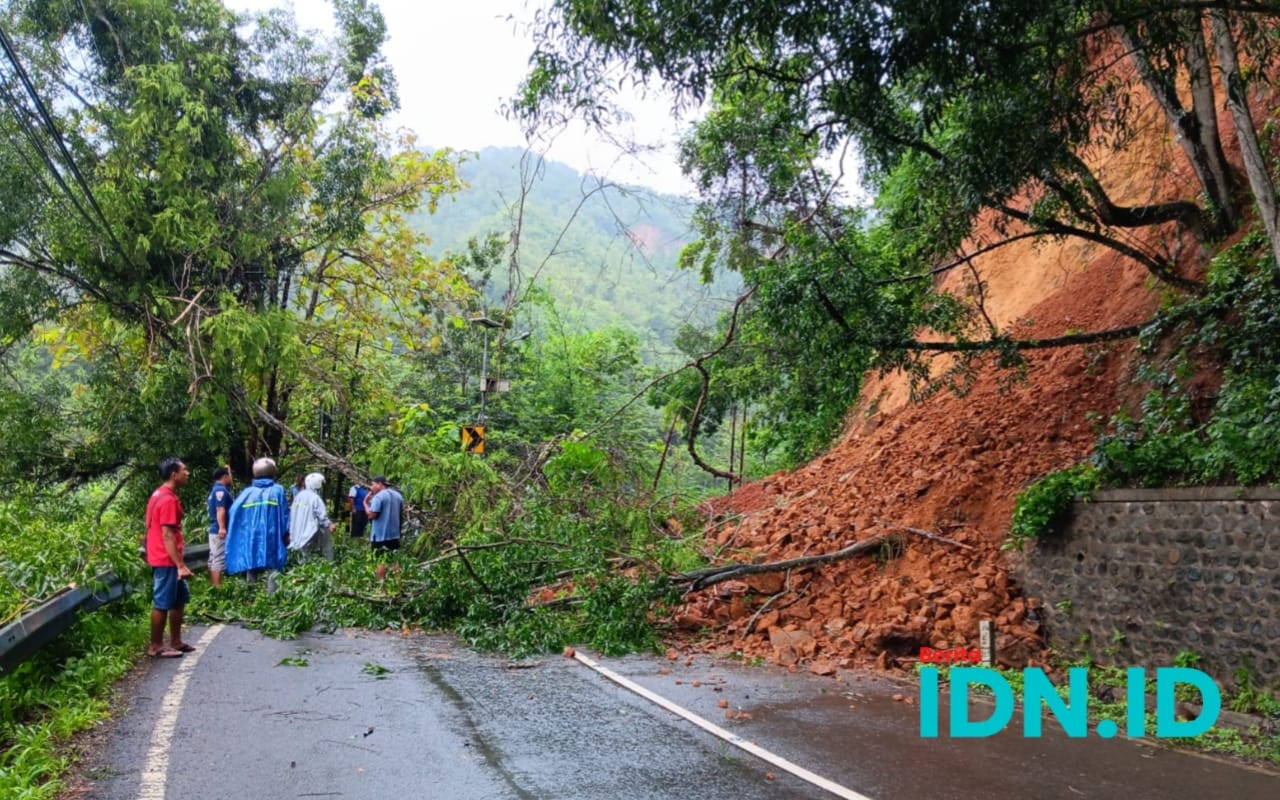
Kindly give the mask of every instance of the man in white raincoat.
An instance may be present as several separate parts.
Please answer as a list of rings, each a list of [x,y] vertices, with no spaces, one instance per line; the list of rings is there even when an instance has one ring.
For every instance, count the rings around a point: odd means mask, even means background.
[[[333,546],[331,533],[336,526],[328,517],[324,502],[319,493],[325,479],[320,473],[309,473],[304,480],[304,488],[295,494],[290,511],[289,549],[312,553],[319,551],[326,560],[333,560]]]

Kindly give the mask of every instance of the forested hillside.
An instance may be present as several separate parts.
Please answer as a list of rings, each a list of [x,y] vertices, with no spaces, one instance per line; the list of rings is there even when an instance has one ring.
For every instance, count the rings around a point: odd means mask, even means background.
[[[643,189],[608,183],[517,148],[487,148],[462,160],[457,173],[467,186],[443,202],[432,215],[416,215],[412,223],[430,237],[432,256],[465,252],[468,240],[496,234],[505,238],[518,229],[520,250],[516,254],[526,289],[535,285],[548,293],[575,330],[599,330],[617,324],[643,331],[669,358],[679,325],[704,326],[727,308],[740,281],[728,278],[706,286],[694,272],[677,268],[679,252],[693,240],[692,201]],[[493,303],[500,307],[506,287],[503,269],[491,289]]]

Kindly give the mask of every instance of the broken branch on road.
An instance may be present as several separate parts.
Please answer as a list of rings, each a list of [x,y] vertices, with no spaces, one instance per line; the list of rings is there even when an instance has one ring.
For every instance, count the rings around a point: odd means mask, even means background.
[[[683,573],[672,578],[672,582],[677,585],[688,584],[686,592],[697,591],[719,583],[749,575],[775,572],[823,565],[844,560],[876,551],[882,546],[898,539],[894,536],[882,535],[860,541],[834,552],[779,561],[754,564],[730,564]]]

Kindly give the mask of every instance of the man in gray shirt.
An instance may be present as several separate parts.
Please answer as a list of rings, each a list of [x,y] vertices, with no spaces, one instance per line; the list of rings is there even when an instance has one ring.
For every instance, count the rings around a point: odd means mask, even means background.
[[[402,495],[390,485],[386,477],[380,475],[373,478],[370,490],[364,501],[365,509],[370,522],[370,540],[372,549],[397,550],[400,543],[402,510],[404,501]]]

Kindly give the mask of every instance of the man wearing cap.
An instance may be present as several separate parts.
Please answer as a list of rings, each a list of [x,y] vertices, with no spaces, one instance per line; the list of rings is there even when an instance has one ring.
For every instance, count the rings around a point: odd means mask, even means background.
[[[401,514],[404,502],[401,494],[390,484],[385,476],[380,475],[373,478],[370,491],[364,502],[366,514],[370,521],[370,535],[371,549],[397,550],[400,544],[401,532]]]
[[[233,478],[229,467],[224,466],[216,468],[213,474],[213,484],[207,499],[207,509],[209,517],[208,538],[209,549],[208,566],[211,585],[215,588],[220,587],[222,574],[225,570],[225,543],[228,529],[229,515],[233,502],[233,495],[231,489]]]

